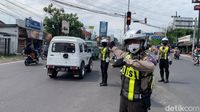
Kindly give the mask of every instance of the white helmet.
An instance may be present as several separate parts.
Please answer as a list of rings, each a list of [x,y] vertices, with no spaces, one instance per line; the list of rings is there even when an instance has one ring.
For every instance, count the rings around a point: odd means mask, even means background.
[[[109,41],[106,39],[102,39],[101,42],[102,44],[103,42],[107,43]]]
[[[165,37],[161,40],[164,41],[169,41],[167,37]]]
[[[126,45],[129,40],[139,40],[141,42],[139,46],[137,45],[130,45],[126,46],[127,48],[126,49],[130,52],[134,54],[138,53],[140,51],[145,49],[146,47],[147,49],[147,41],[146,34],[140,30],[136,31],[132,30],[128,30],[130,31],[127,31],[123,40],[124,41],[124,45]]]
[[[164,45],[168,44],[169,41],[167,37],[164,37],[161,41]]]
[[[136,31],[134,30],[130,30],[128,31],[127,31],[124,38],[124,42],[126,42],[126,41],[134,39],[135,40],[146,40],[146,35],[140,30]]]

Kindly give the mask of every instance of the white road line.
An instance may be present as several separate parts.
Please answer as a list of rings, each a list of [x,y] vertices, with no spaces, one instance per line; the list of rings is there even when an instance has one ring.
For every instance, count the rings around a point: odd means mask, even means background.
[[[23,60],[19,60],[21,61],[17,61],[5,63],[1,63],[0,66],[3,65],[13,64],[25,61]]]

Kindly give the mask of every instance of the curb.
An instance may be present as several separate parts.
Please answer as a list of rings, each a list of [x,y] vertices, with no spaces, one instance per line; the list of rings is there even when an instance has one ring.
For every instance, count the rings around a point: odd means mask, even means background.
[[[10,62],[0,63],[0,66],[3,65],[13,64],[21,62],[25,61],[24,60],[20,60],[18,61],[14,61]]]

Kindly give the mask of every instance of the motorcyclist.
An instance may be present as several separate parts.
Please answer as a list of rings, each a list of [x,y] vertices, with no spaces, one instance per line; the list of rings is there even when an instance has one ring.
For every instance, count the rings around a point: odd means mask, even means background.
[[[152,90],[153,72],[155,67],[156,61],[156,60],[151,57],[150,59],[149,56],[145,51],[145,46],[147,42],[146,37],[140,30],[136,32],[131,30],[126,33],[124,40],[124,43],[126,51],[123,51],[114,46],[114,48],[111,44],[111,51],[116,55],[118,60],[112,65],[115,67],[122,67],[121,74],[123,75],[121,76],[122,82],[121,90],[120,107],[119,112],[147,112],[151,105],[150,101],[150,97],[152,92]]]
[[[197,46],[195,50],[194,51],[193,57],[194,65],[198,64],[199,62],[200,64],[199,60],[200,56],[200,46]]]
[[[38,60],[38,54],[37,53],[33,48],[31,43],[27,44],[26,48],[24,50],[24,54],[26,55],[30,55],[33,61],[36,60]]]
[[[175,59],[179,59],[180,55],[180,52],[178,48],[176,47],[175,46],[174,53],[174,57]]]

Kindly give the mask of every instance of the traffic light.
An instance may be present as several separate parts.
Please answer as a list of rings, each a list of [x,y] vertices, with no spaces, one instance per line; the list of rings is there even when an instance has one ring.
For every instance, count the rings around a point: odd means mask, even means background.
[[[145,24],[147,24],[147,18],[145,18]]]
[[[127,13],[127,25],[130,25],[131,23],[131,12],[129,10]]]

